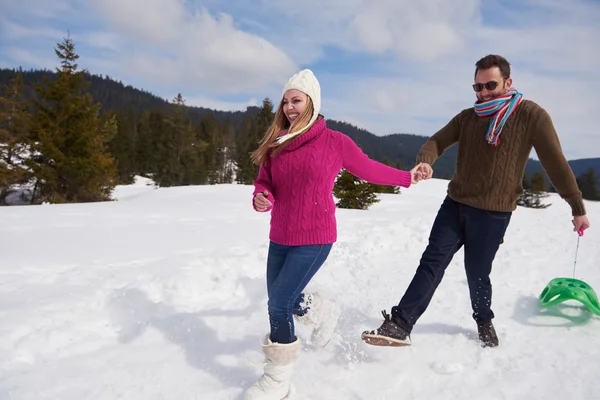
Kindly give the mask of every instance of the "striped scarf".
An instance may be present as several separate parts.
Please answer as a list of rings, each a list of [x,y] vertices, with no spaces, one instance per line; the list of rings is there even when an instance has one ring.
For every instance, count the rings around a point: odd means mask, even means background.
[[[500,134],[506,121],[518,106],[524,96],[515,89],[511,88],[504,94],[488,101],[479,103],[477,101],[474,106],[475,111],[478,116],[483,117],[493,116],[486,134],[486,139],[488,143],[494,146],[498,146],[500,142]]]

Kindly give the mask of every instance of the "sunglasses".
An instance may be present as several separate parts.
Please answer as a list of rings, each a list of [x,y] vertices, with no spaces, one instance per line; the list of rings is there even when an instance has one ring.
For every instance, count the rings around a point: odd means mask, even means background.
[[[498,87],[498,82],[494,81],[490,81],[486,83],[476,83],[472,85],[475,92],[481,92],[484,88],[490,91],[496,89],[497,85]]]

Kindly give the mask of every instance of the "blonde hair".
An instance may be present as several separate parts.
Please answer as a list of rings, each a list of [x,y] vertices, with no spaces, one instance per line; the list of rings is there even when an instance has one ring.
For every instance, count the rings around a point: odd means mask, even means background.
[[[251,155],[252,162],[257,165],[262,165],[271,151],[271,156],[275,156],[278,154],[297,137],[307,132],[311,127],[306,127],[312,118],[314,110],[312,99],[307,94],[307,103],[304,112],[295,119],[291,125],[283,111],[283,97],[281,100],[271,125],[267,130],[261,141],[259,146]],[[277,142],[276,140],[281,130],[287,129],[289,133],[307,128],[303,133],[287,140],[282,143]]]

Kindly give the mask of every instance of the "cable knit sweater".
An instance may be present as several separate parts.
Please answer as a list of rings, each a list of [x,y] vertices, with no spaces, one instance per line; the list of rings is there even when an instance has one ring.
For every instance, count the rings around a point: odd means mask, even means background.
[[[336,209],[332,192],[335,179],[342,168],[363,180],[376,184],[407,187],[411,185],[411,172],[398,170],[370,159],[349,137],[341,133],[327,128],[325,120],[321,118],[306,132],[298,137],[275,157],[268,157],[265,163],[260,167],[258,176],[254,183],[253,199],[259,192],[269,191],[268,199],[272,205],[267,211],[271,211],[271,226],[269,238],[274,242],[283,245],[305,245],[334,243],[337,239],[337,231],[335,213]]]
[[[560,143],[551,119],[547,112],[533,101],[523,100],[506,122],[497,147],[491,146],[484,138],[492,117],[478,117],[472,107],[464,110],[454,117],[449,123],[430,138],[422,147],[416,161],[431,164],[448,148],[458,142],[457,166],[454,175],[448,186],[448,195],[456,201],[479,209],[510,212],[516,209],[517,201],[523,190],[522,181],[527,161],[531,151],[534,147],[542,165],[560,196],[570,205],[573,217],[586,214],[581,192],[571,169],[562,152]]]

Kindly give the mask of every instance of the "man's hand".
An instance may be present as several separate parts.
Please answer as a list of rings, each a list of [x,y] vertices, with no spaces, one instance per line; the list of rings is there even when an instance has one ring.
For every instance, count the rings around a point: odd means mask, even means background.
[[[588,216],[582,215],[584,216],[575,216],[573,220],[572,221],[574,228],[573,230],[576,232],[583,231],[591,226],[587,217]]]
[[[422,179],[430,179],[433,175],[433,170],[431,166],[427,163],[420,163],[415,167],[418,173],[419,171],[421,178]]]

